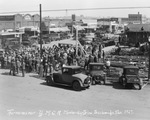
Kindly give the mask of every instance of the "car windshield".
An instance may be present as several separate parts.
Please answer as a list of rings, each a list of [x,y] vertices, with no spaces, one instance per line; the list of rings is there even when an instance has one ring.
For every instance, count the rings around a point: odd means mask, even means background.
[[[90,67],[92,68],[90,69],[95,70],[103,70],[103,66],[101,65],[95,65]]]
[[[79,67],[78,69],[74,69],[73,72],[73,74],[77,74],[82,72],[82,71]]]
[[[126,69],[126,74],[129,75],[137,75],[138,73],[138,69]]]

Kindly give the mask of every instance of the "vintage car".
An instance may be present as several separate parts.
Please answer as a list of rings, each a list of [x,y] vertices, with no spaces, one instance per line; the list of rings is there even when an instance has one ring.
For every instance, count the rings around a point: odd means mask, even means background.
[[[4,50],[2,49],[0,49],[0,60],[1,62],[4,52]]]
[[[76,91],[80,91],[83,88],[89,88],[90,86],[90,76],[88,76],[82,73],[81,67],[79,66],[64,66],[60,71],[54,72],[51,76],[47,77],[46,76],[46,80],[47,84],[49,84],[51,80],[54,84],[58,84],[70,86]]]
[[[92,80],[92,84],[97,84],[97,83],[101,84],[105,84],[106,80],[107,80],[106,73],[105,64],[103,63],[90,63],[89,66],[89,73],[92,79],[91,82]]]
[[[131,65],[127,66],[124,66],[123,68],[123,72],[121,76],[120,78],[119,76],[119,81],[124,87],[125,88],[130,85],[134,87],[135,88],[140,90],[141,89],[143,84],[143,80],[139,77],[139,68],[136,66]]]

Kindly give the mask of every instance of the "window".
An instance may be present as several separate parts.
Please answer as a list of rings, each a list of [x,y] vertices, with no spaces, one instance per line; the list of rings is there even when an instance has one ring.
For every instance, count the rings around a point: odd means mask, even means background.
[[[92,70],[103,70],[103,66],[94,66],[93,65]]]
[[[68,68],[64,68],[63,71],[64,72],[62,73],[69,74],[69,69]]]
[[[127,69],[126,73],[128,74],[126,75],[137,75],[138,73],[138,69]]]
[[[74,69],[74,74],[77,74],[82,72],[81,69]]]

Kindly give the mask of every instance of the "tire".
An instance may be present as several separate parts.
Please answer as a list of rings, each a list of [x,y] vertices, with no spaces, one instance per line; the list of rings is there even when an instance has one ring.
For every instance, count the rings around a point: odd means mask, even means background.
[[[85,88],[89,89],[90,85]]]
[[[74,81],[72,86],[75,91],[80,91],[81,90],[81,86],[79,82],[78,81]]]
[[[47,85],[51,85],[52,83],[52,79],[49,75],[47,78],[46,76],[46,83]]]
[[[93,76],[91,80],[91,85],[95,85],[96,84],[94,76]]]
[[[122,78],[121,83],[125,89],[126,87],[127,89],[127,82],[126,78]]]
[[[122,78],[124,77],[120,77],[119,80],[119,84],[122,84]]]
[[[106,83],[104,81],[100,81],[100,85],[104,85]]]
[[[136,83],[132,85],[134,86],[134,88],[138,90],[141,90],[142,86],[140,84]]]
[[[49,78],[47,76],[46,80],[46,84],[49,85],[50,85]]]
[[[102,85],[105,85],[107,80],[107,77],[105,75],[104,80],[103,82],[105,83]]]

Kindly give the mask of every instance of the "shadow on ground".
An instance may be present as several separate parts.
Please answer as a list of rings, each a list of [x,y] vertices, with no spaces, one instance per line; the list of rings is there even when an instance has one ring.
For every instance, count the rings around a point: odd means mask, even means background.
[[[118,82],[113,82],[113,88],[116,89],[129,90],[134,90],[136,89],[132,86],[134,85],[129,85],[125,88]]]
[[[12,75],[10,75],[9,72],[5,72],[0,74],[2,75],[13,76],[17,77],[21,77],[23,76],[18,74],[14,75],[10,74]]]
[[[10,76],[9,72],[3,72],[5,73],[1,73],[1,75],[9,75]]]
[[[41,77],[37,74],[38,75],[29,75],[29,77],[33,77],[41,80],[45,80],[45,77]]]
[[[55,84],[55,83],[47,85],[47,83],[46,82],[42,82],[42,83],[39,84],[41,85],[45,85],[45,86],[58,88],[68,90],[72,90],[73,92],[73,90],[70,86],[66,86]]]

